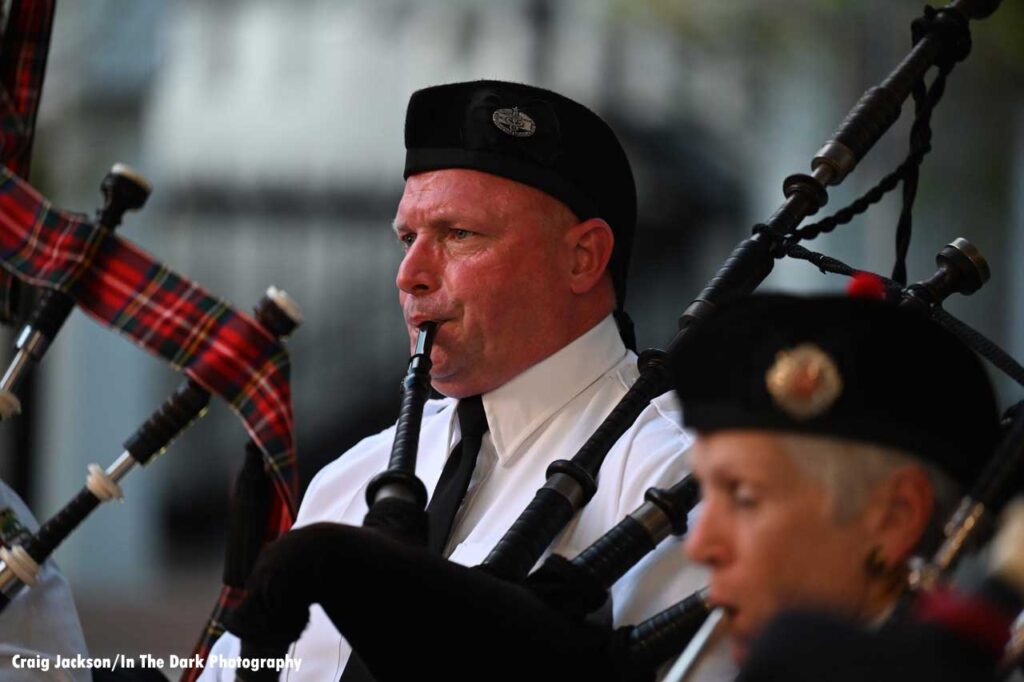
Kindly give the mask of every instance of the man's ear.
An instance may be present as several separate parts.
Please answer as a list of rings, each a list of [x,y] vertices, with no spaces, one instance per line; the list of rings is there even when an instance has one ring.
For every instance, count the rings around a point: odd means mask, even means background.
[[[566,238],[571,251],[571,286],[573,293],[580,294],[587,293],[597,285],[605,274],[614,246],[614,236],[607,222],[599,218],[590,218],[575,225],[566,232]]]
[[[908,559],[927,528],[934,510],[934,488],[925,470],[920,466],[912,464],[897,468],[876,491],[872,506],[874,511],[869,522],[880,541],[879,546],[888,569]]]

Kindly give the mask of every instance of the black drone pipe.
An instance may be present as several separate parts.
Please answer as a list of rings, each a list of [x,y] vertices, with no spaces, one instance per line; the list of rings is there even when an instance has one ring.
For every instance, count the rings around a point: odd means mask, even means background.
[[[782,255],[783,242],[806,217],[813,214],[828,201],[827,186],[839,184],[897,119],[903,103],[932,66],[941,61],[950,64],[965,58],[970,46],[968,20],[986,17],[999,3],[991,0],[957,0],[936,13],[925,32],[907,56],[879,86],[869,89],[811,161],[812,174],[791,175],[782,186],[787,201],[749,238],[740,243],[679,320],[679,330],[666,349],[671,354],[679,348],[708,313],[723,302],[752,292],[772,270],[775,258]],[[652,399],[669,389],[663,353],[647,351],[640,357],[640,378],[571,460],[556,460],[547,469],[547,481],[480,566],[497,577],[521,582],[574,514],[590,501],[597,489],[596,478],[604,457]]]
[[[708,593],[706,588],[695,593],[637,625],[619,629],[624,635],[624,645],[619,651],[617,668],[627,672],[634,677],[653,677],[654,672],[667,661],[684,649],[704,623],[711,611],[708,601]]]
[[[571,560],[557,555],[550,555],[540,567],[526,578],[526,586],[546,603],[567,616],[581,618],[598,609],[607,599],[608,591],[614,583],[669,536],[682,536],[687,530],[687,516],[700,499],[699,485],[692,474],[668,489],[649,488],[645,494],[645,502]]]

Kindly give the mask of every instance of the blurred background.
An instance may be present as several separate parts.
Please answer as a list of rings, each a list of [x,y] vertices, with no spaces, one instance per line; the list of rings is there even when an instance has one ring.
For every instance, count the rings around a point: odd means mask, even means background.
[[[919,0],[375,0],[96,0],[58,3],[30,181],[58,206],[90,213],[100,204],[99,181],[115,161],[132,164],[151,180],[155,190],[145,210],[127,218],[120,234],[247,311],[271,283],[288,291],[302,307],[307,320],[289,342],[302,483],[354,442],[394,421],[408,351],[392,279],[401,254],[389,226],[402,189],[404,108],[411,92],[428,84],[480,78],[519,80],[549,87],[588,104],[607,118],[621,135],[635,168],[642,203],[627,305],[636,322],[641,349],[669,341],[678,316],[753,223],[767,218],[782,202],[782,178],[809,169],[809,161],[863,91],[886,77],[910,47],[910,22],[922,13]],[[188,654],[219,591],[226,503],[246,438],[239,420],[217,401],[208,415],[159,459],[125,480],[126,502],[102,507],[59,549],[55,557],[71,581],[92,654]],[[1008,0],[991,18],[973,25],[974,53],[954,70],[933,120],[933,151],[922,168],[908,267],[911,282],[928,277],[941,247],[958,236],[971,239],[991,263],[992,279],[975,297],[950,300],[947,308],[1017,356],[1024,357],[1024,5]],[[180,381],[170,368],[76,312],[30,383],[23,417],[0,428],[0,474],[44,520],[78,491],[88,462],[110,463],[124,440]],[[891,273],[899,191],[853,223],[806,245],[862,268]],[[909,106],[904,117],[831,199],[824,216],[862,194],[906,155]],[[842,290],[846,281],[797,261],[780,263],[763,288],[802,291]],[[1021,392],[1000,380],[1004,403]],[[0,347],[10,349],[14,331],[4,330]]]

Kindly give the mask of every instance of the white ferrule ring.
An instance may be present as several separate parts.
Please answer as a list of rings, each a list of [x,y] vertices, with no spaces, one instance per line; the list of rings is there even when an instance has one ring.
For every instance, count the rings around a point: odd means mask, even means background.
[[[23,583],[30,586],[36,585],[37,579],[37,575],[40,569],[39,565],[32,558],[23,547],[17,545],[12,548],[0,547],[0,558]]]
[[[19,398],[9,391],[0,391],[0,421],[21,413],[21,404]]]
[[[86,480],[86,487],[99,499],[104,502],[114,499],[122,500],[124,496],[121,487],[111,479],[101,467],[97,464],[90,464],[88,467],[89,474]]]
[[[266,296],[272,300],[292,321],[297,326],[301,325],[304,321],[304,317],[299,306],[296,301],[283,290],[271,285],[266,292]]]

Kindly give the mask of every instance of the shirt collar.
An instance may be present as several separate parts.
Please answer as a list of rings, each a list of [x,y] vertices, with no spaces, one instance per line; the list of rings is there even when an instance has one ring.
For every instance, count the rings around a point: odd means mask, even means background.
[[[518,456],[522,445],[543,423],[622,360],[626,352],[612,316],[608,316],[594,327],[555,353],[529,368],[498,388],[482,396],[491,440],[500,463],[505,466]],[[454,409],[451,423],[449,443],[455,427]]]

